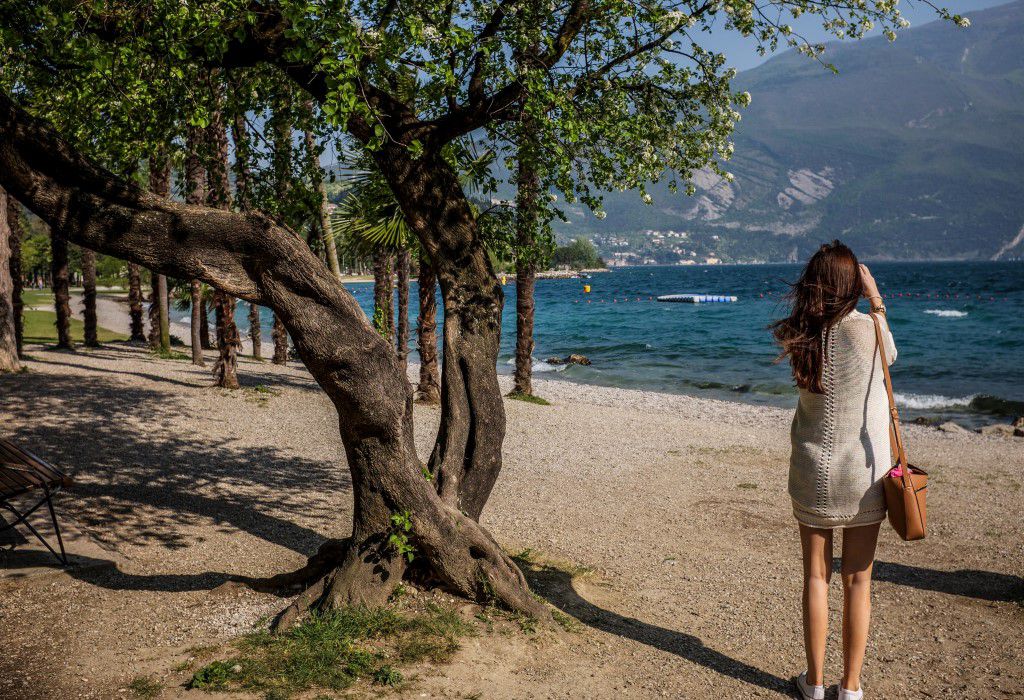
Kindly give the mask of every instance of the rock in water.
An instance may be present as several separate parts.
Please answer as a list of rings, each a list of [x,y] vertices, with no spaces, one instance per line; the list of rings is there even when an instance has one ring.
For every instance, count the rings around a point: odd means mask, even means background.
[[[587,366],[591,365],[592,363],[586,356],[579,354],[571,354],[564,358],[551,357],[544,361],[550,365],[568,365],[575,364]]]

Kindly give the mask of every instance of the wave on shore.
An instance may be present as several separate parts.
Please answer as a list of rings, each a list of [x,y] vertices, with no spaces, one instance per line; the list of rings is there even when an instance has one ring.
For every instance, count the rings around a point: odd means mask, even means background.
[[[960,397],[949,397],[941,395],[924,395],[895,393],[895,398],[898,405],[908,409],[925,410],[935,410],[967,408],[980,412],[1008,416],[1015,416],[1024,414],[1024,402],[1014,401],[990,395],[979,394]]]
[[[968,312],[956,310],[944,309],[928,309],[923,312],[925,313],[944,318],[960,318],[968,316]]]

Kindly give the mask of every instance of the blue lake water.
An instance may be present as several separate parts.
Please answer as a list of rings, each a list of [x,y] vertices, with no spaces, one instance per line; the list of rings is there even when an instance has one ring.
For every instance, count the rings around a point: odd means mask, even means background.
[[[539,362],[534,366],[539,376],[605,385],[700,395],[792,407],[796,396],[786,364],[773,363],[777,351],[765,326],[787,312],[782,296],[801,269],[796,265],[622,267],[586,280],[539,280],[536,289],[536,359],[580,353],[592,359],[592,366],[560,369]],[[1024,414],[1024,263],[939,262],[935,263],[878,263],[870,266],[886,299],[888,315],[899,353],[892,373],[899,401],[909,416],[949,417],[975,425]],[[499,371],[510,372],[515,330],[515,289],[511,275],[507,286]],[[691,292],[736,295],[737,303],[697,305],[655,302],[657,295]],[[372,283],[347,284],[368,314],[372,312]],[[239,307],[238,324],[245,330],[247,309]],[[410,307],[415,325],[416,287],[413,283]],[[270,318],[267,313],[263,329],[269,334]],[[591,284],[591,293],[584,293],[583,284]]]

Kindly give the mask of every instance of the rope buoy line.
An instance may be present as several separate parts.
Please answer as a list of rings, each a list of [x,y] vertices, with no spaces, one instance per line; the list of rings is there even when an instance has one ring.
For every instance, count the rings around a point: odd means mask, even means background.
[[[936,301],[957,301],[990,303],[1011,301],[1008,295],[996,296],[975,294],[902,292],[891,292],[882,296],[883,300],[889,301],[897,299]],[[611,296],[605,299],[590,292],[585,292],[582,299],[574,299],[573,303],[584,303],[588,304],[653,302],[658,299],[653,295],[643,296]],[[780,299],[786,296],[784,292],[769,292],[758,293],[758,299]],[[738,301],[742,301],[744,297],[739,297]]]

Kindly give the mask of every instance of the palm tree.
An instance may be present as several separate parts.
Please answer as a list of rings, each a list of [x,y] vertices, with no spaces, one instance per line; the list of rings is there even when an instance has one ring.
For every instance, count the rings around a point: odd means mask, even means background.
[[[146,343],[143,316],[143,297],[141,279],[141,267],[136,264],[128,263],[129,281],[129,292],[128,296],[130,317],[130,334],[129,343]],[[91,255],[91,259],[93,280],[95,277],[95,255]],[[93,316],[96,310],[93,306]],[[87,339],[86,345],[90,345]]]
[[[273,136],[273,149],[271,158],[274,175],[274,184],[278,203],[282,204],[288,201],[292,188],[291,168],[292,148],[292,134],[291,95],[287,85],[280,84],[274,96],[272,115],[270,120]],[[271,335],[274,347],[272,358],[274,364],[285,365],[288,358],[288,337],[286,327],[275,312],[274,316]]]
[[[73,350],[74,346],[70,333],[71,310],[70,305],[70,278],[68,248],[67,239],[60,235],[51,226],[50,230],[51,242],[51,273],[56,317],[57,343],[56,348],[66,350]]]
[[[15,324],[15,315],[13,302],[14,288],[11,272],[12,251],[15,234],[8,221],[11,209],[8,205],[8,194],[0,187],[0,372],[17,372],[20,368],[19,352]]]
[[[23,307],[22,294],[23,290],[22,267],[22,251],[21,242],[24,235],[22,223],[22,208],[19,202],[7,194],[6,221],[9,232],[9,238],[10,258],[9,269],[12,282],[12,305],[14,329],[17,356],[23,359]],[[0,270],[0,276],[4,271]]]
[[[314,133],[307,127],[304,131],[304,143],[309,163],[309,171],[311,179],[311,183],[315,196],[316,211],[315,224],[320,234],[320,242],[323,247],[328,266],[335,275],[340,280],[342,276],[335,239],[332,233],[330,221],[329,203],[323,177],[323,172],[320,162],[320,150],[317,145]],[[313,121],[313,100],[307,99],[303,105],[303,110],[308,118],[309,123]]]
[[[185,172],[185,199],[188,204],[202,205],[206,200],[204,168],[198,151],[202,138],[202,131],[198,126],[190,125],[187,130],[186,141]],[[191,311],[191,329],[192,361],[194,365],[205,366],[202,350],[209,345],[208,330],[203,328],[207,323],[204,303],[202,299],[202,284],[197,278],[190,281]]]
[[[100,347],[98,336],[98,322],[96,305],[97,301],[96,276],[96,253],[88,248],[81,248],[81,261],[83,280],[83,307],[84,329],[84,346],[92,348]],[[132,322],[134,327],[134,316]]]
[[[251,179],[252,146],[243,109],[236,102],[231,124],[232,138],[234,144],[235,204],[240,211],[249,211],[251,207]],[[252,354],[255,359],[262,359],[262,336],[259,306],[250,302],[248,315],[249,329],[249,337],[252,348]],[[242,85],[231,75],[232,93],[241,94]]]
[[[149,312],[150,328],[149,339],[150,347],[166,355],[170,350],[169,313],[168,282],[165,275],[151,273],[152,287],[151,303]],[[153,193],[163,197],[170,197],[170,163],[165,153],[160,153],[149,158],[149,187]]]
[[[206,136],[211,157],[207,170],[207,204],[212,207],[231,209],[230,188],[228,178],[229,167],[227,134],[223,116],[223,79],[220,71],[212,71],[208,75],[214,104],[209,124],[206,129]],[[214,289],[213,303],[215,311],[218,357],[213,370],[216,386],[228,389],[240,389],[237,375],[237,351],[241,343],[234,317],[236,304],[233,297],[219,289]]]
[[[344,241],[348,253],[355,256],[372,256],[374,272],[374,324],[380,334],[393,342],[397,342],[396,351],[403,363],[407,362],[409,333],[408,316],[408,291],[410,260],[409,248],[415,239],[390,189],[382,178],[371,169],[352,169],[345,179],[347,194],[335,211],[332,220],[333,238]],[[394,320],[393,291],[394,269],[396,261],[399,280],[397,339]],[[368,164],[357,160],[362,165]]]

